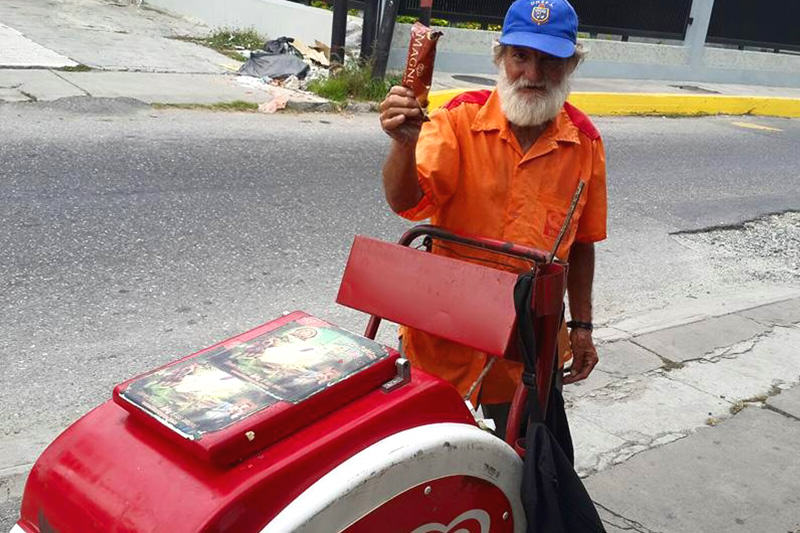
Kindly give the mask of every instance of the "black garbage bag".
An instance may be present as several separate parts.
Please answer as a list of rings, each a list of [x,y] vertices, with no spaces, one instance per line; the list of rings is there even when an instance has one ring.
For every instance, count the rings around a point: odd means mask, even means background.
[[[266,76],[272,79],[282,79],[293,75],[301,79],[305,77],[309,70],[309,65],[303,61],[301,57],[290,44],[294,40],[285,36],[265,43],[263,51],[253,51],[250,57],[240,68],[238,72],[241,75],[246,75],[261,78]]]
[[[300,58],[299,52],[297,52],[291,44],[294,42],[294,38],[284,36],[277,39],[266,41],[262,48],[263,50],[272,55],[289,54],[296,54]]]
[[[535,374],[537,351],[531,304],[536,284],[536,271],[520,274],[515,286],[514,295],[520,348],[524,365],[523,381],[528,389],[528,422],[525,441],[525,456],[523,469],[522,500],[526,512],[528,533],[605,533],[605,529],[592,501],[573,466],[573,449],[562,395],[551,380],[546,413],[542,413],[539,403]]]

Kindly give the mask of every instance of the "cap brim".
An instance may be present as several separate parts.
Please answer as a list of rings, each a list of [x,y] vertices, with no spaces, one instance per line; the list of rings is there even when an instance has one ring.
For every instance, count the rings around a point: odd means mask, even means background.
[[[530,48],[561,58],[571,57],[575,51],[575,43],[568,39],[550,35],[528,32],[515,32],[502,35],[498,42],[503,45],[525,47]]]

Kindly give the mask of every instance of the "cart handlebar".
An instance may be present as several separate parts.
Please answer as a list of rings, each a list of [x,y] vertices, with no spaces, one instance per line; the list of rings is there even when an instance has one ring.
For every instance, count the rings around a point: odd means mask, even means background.
[[[408,246],[416,239],[422,236],[428,236],[432,238],[447,241],[518,258],[531,260],[537,263],[546,263],[550,257],[549,253],[541,250],[509,242],[464,234],[457,234],[436,226],[425,224],[416,226],[406,231],[399,241],[401,245]]]

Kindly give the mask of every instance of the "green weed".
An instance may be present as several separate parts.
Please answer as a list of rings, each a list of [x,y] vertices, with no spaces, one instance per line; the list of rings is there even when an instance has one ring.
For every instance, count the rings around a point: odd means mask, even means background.
[[[346,65],[326,79],[313,80],[308,86],[308,90],[324,98],[338,102],[343,102],[349,99],[365,101],[379,101],[383,99],[391,86],[399,83],[399,77],[395,75],[390,75],[384,80],[373,79],[371,65],[361,66],[354,62]]]
[[[215,31],[212,35],[203,38],[195,37],[176,37],[176,39],[206,46],[215,50],[229,57],[238,61],[244,61],[247,59],[237,50],[241,49],[252,50],[257,50],[262,48],[266,40],[264,36],[260,34],[254,29],[235,30],[224,28]]]
[[[92,68],[83,64],[79,64],[74,66],[67,66],[59,68],[56,70],[67,72],[87,72],[92,70]]]
[[[166,103],[153,103],[152,107],[156,109],[172,109],[195,110],[223,111],[234,112],[250,112],[258,110],[258,104],[239,100],[228,102],[223,102],[211,104],[188,104]]]

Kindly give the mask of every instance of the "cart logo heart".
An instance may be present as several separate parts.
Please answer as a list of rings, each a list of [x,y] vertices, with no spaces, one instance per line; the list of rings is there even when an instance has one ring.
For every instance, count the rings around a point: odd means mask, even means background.
[[[491,522],[490,516],[486,511],[478,509],[473,509],[463,513],[446,525],[440,523],[432,522],[421,526],[413,530],[411,533],[489,533]]]

